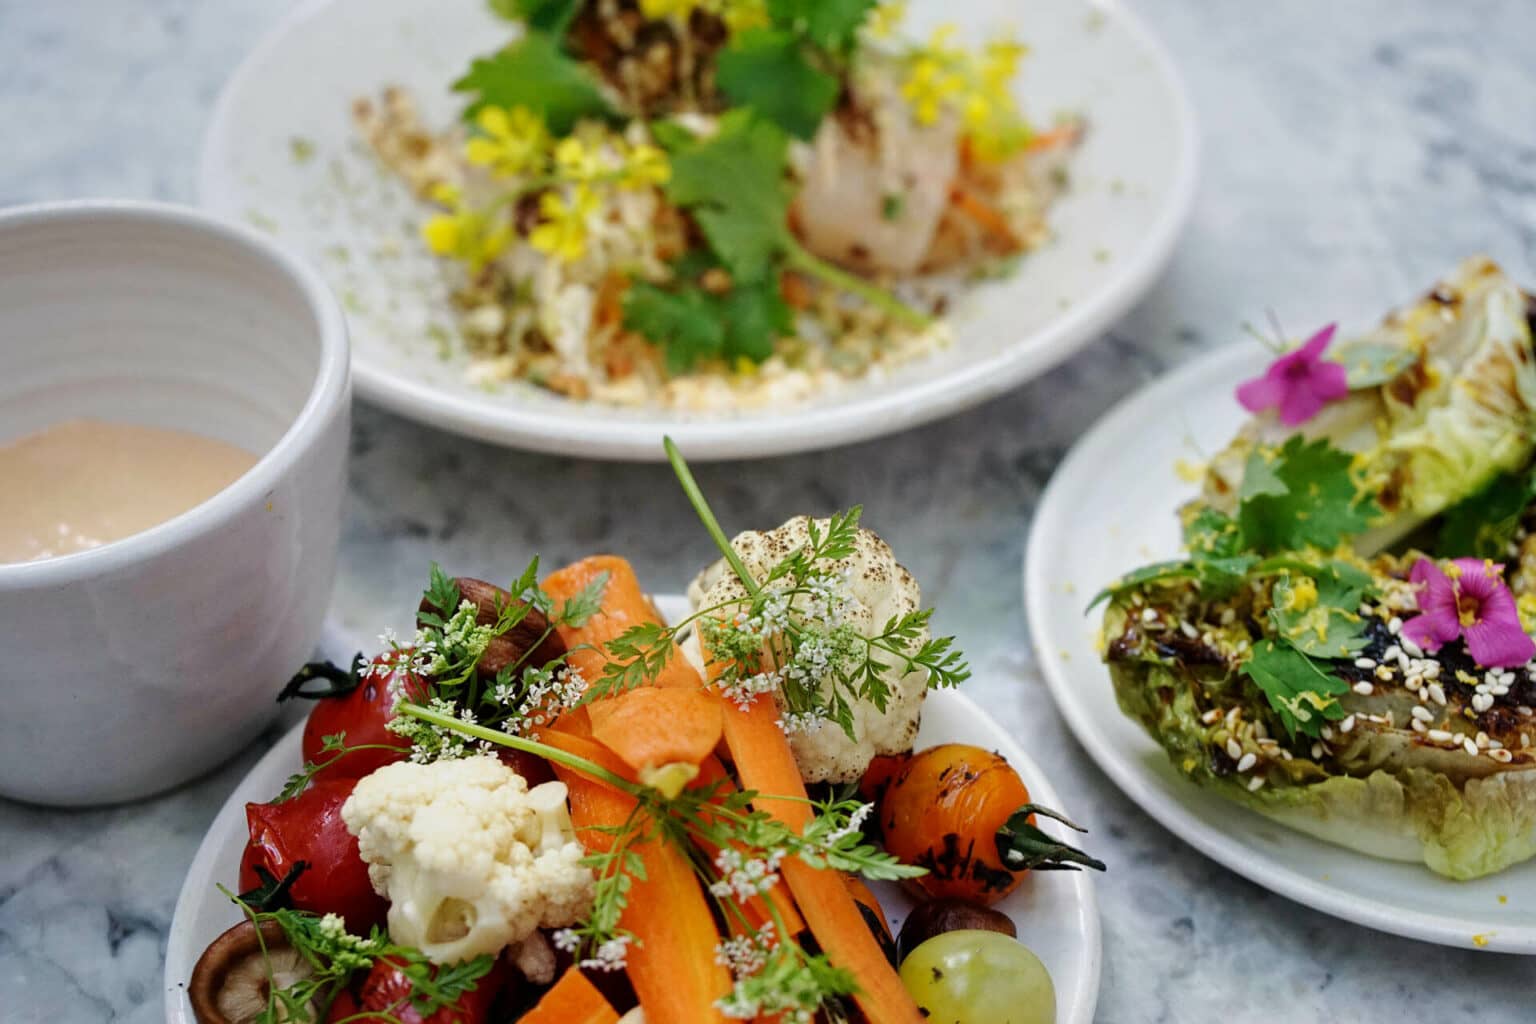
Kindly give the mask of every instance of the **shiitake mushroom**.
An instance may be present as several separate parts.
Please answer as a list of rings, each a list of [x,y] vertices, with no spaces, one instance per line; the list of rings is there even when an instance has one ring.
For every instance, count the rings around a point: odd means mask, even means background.
[[[1013,920],[1005,914],[989,907],[956,898],[938,898],[917,905],[904,921],[896,943],[898,958],[903,961],[911,951],[930,938],[953,931],[982,930],[1000,933],[1016,939],[1017,933]]]
[[[308,962],[289,942],[281,926],[274,920],[263,921],[259,929],[248,919],[224,932],[210,944],[196,963],[188,987],[188,994],[196,1020],[201,1024],[253,1024],[267,1011],[272,987],[286,988],[310,976],[312,969]]]

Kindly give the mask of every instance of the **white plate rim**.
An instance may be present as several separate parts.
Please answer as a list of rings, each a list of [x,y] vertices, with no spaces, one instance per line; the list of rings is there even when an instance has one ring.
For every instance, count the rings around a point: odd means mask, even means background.
[[[218,811],[199,844],[179,893],[167,937],[163,977],[167,1024],[196,1024],[185,991],[185,982],[200,953],[188,923],[195,909],[218,897],[214,882],[227,876],[227,866],[216,863],[227,836],[244,832],[244,803],[269,799],[275,780],[286,778],[300,761],[303,722],[292,727],[239,781]],[[1057,990],[1057,1024],[1093,1024],[1102,971],[1102,933],[1095,882],[1090,872],[1051,872],[1052,877],[1072,886],[1076,911],[1076,927],[1084,936],[1074,987],[1069,991]],[[1016,769],[1035,801],[1047,806],[1062,808],[1059,796],[1042,769],[971,698],[956,690],[935,690],[926,698],[947,711],[974,723],[979,734],[969,740],[1001,752]],[[666,611],[687,605],[681,596],[659,595],[656,602]],[[1054,822],[1041,822],[1047,830],[1062,831]],[[328,638],[342,638],[340,631],[330,631]],[[338,651],[348,645],[337,642]]]
[[[1141,19],[1120,0],[1085,0],[1084,8],[1114,19],[1135,39],[1171,92],[1179,137],[1176,167],[1168,199],[1136,252],[1117,267],[1098,292],[1074,304],[1044,328],[971,365],[906,386],[899,393],[877,392],[823,407],[796,407],[791,415],[737,420],[674,418],[664,421],[664,431],[699,461],[770,457],[844,445],[916,427],[985,401],[1042,374],[1098,338],[1149,290],[1169,260],[1192,210],[1198,180],[1199,134],[1195,110],[1185,83],[1167,49]],[[466,409],[441,390],[354,357],[353,372],[357,392],[363,399],[404,417],[477,440],[544,453],[633,461],[661,461],[665,458],[652,424],[542,412],[524,413],[513,401]],[[236,96],[287,37],[335,0],[307,0],[288,14],[258,42],[226,82],[215,103],[202,143],[197,174],[198,205],[227,213],[236,206],[219,160],[223,139],[235,131],[231,112]]]
[[[1384,932],[1437,944],[1481,951],[1536,955],[1536,923],[1523,927],[1501,924],[1495,932],[1481,932],[1475,921],[1416,911],[1404,904],[1390,907],[1356,897],[1341,888],[1289,867],[1202,821],[1161,788],[1103,732],[1092,708],[1078,698],[1073,676],[1084,671],[1105,671],[1097,660],[1087,670],[1071,665],[1060,654],[1068,641],[1050,631],[1046,603],[1061,599],[1052,593],[1050,550],[1071,532],[1064,524],[1072,515],[1063,495],[1077,475],[1092,463],[1097,440],[1113,435],[1123,425],[1166,414],[1191,392],[1192,385],[1217,377],[1235,382],[1251,369],[1262,367],[1263,353],[1238,343],[1203,354],[1121,400],[1080,437],[1058,467],[1040,499],[1028,538],[1023,566],[1024,602],[1031,642],[1047,686],[1073,734],[1097,766],[1152,819],[1207,856],[1262,887],[1321,912]],[[1234,816],[1255,814],[1235,804],[1228,804]],[[1317,839],[1321,848],[1340,849]]]

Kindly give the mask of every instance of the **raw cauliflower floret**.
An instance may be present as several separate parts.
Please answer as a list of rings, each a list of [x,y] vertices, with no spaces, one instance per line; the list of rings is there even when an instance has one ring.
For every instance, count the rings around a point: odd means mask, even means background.
[[[400,762],[384,766],[360,781],[341,811],[349,831],[356,836],[374,888],[390,901],[387,926],[394,941],[419,948],[434,963],[451,963],[498,952],[541,928],[570,926],[589,910],[593,893],[593,873],[579,863],[586,853],[576,839],[566,807],[566,786],[555,781],[529,789],[524,779],[492,755],[426,763]]]
[[[851,700],[855,739],[850,739],[838,723],[826,720],[788,735],[801,773],[807,781],[847,782],[861,778],[874,756],[910,751],[916,736],[929,677],[926,668],[903,674],[895,664],[883,675],[891,694],[884,713],[866,700]],[[849,600],[843,619],[865,637],[877,635],[889,620],[920,608],[920,588],[912,574],[897,562],[891,549],[874,531],[859,529],[852,556],[836,562],[818,562],[818,567],[833,575],[846,575]],[[733,539],[732,545],[753,577],[763,581],[776,564],[809,542],[809,517],[799,516],[770,531],[745,531]],[[723,558],[699,574],[689,587],[688,597],[694,608],[711,607],[724,602],[747,599],[745,589]],[[908,648],[915,652],[928,638],[926,627]],[[829,522],[817,520],[818,527],[824,532]],[[822,683],[823,694],[829,691],[831,680]]]

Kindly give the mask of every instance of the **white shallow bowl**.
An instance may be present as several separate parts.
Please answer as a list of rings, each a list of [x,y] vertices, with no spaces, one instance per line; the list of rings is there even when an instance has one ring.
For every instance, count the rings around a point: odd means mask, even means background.
[[[82,202],[0,210],[0,444],[68,419],[86,417],[184,430],[233,444],[260,456],[254,468],[212,499],[150,530],[102,547],[43,561],[0,565],[0,795],[39,803],[77,805],[133,799],[176,784],[214,765],[250,739],[274,715],[273,688],[313,649],[332,586],[348,435],[350,391],[346,331],[340,310],[319,278],[252,229],[224,224],[198,212],[153,203]]]
[[[1083,613],[1092,595],[1127,570],[1180,553],[1176,507],[1196,494],[1197,485],[1181,481],[1173,469],[1178,458],[1198,459],[1225,446],[1247,416],[1231,396],[1238,382],[1261,373],[1270,356],[1256,345],[1237,345],[1206,355],[1123,402],[1077,443],[1043,496],[1028,544],[1024,572],[1026,609],[1035,652],[1063,716],[1091,757],[1141,809],[1209,857],[1281,895],[1346,920],[1388,932],[1446,945],[1536,955],[1536,861],[1470,883],[1448,880],[1419,865],[1375,859],[1290,830],[1190,782],[1171,765],[1163,749],[1117,707],[1110,679],[1095,648],[1100,615]]]
[[[563,399],[520,382],[489,393],[467,381],[462,358],[442,359],[434,334],[455,330],[447,280],[418,237],[425,210],[365,151],[349,119],[350,101],[399,83],[416,96],[428,125],[452,125],[464,101],[448,89],[474,56],[494,51],[511,30],[488,13],[485,0],[322,0],[304,4],[257,47],[226,86],[204,144],[200,174],[201,202],[224,215],[250,219],[311,256],[346,300],[353,331],[358,389],[364,397],[412,419],[504,445],[591,457],[660,460],[667,432],[696,460],[759,456],[826,447],[902,430],[980,402],[1040,374],[1100,335],[1152,285],[1186,219],[1193,194],[1197,145],[1192,110],[1167,54],[1137,18],[1114,0],[1036,0],[1023,8],[1008,0],[978,0],[958,5],[922,0],[913,5],[914,28],[953,18],[974,38],[1014,24],[1031,48],[1019,84],[1024,107],[1042,122],[1065,110],[1083,114],[1091,127],[1072,164],[1073,187],[1050,214],[1057,239],[1026,258],[1009,279],[978,285],[951,313],[957,344],[945,351],[800,405],[716,415],[621,409]]]
[[[200,954],[213,939],[241,919],[238,910],[215,888],[219,883],[232,888],[247,837],[244,804],[270,800],[301,763],[302,726],[297,726],[264,756],[227,799],[198,848],[177,903],[167,943],[164,982],[168,1024],[196,1024],[184,987]],[[1097,1000],[1102,955],[1099,920],[1093,880],[1089,872],[1036,872],[998,906],[1016,922],[1020,941],[1041,957],[1053,979],[1058,1005],[1057,1024],[1091,1024]],[[946,742],[963,742],[1001,752],[1019,773],[1034,801],[1069,812],[1037,765],[968,698],[955,691],[935,691],[928,698],[917,742],[919,748]],[[897,925],[910,906],[895,886],[879,886],[882,904]],[[684,598],[664,597],[657,602],[665,614],[674,616],[687,607]],[[1066,838],[1067,831],[1054,822],[1042,821],[1043,829]],[[333,654],[345,661],[353,650],[343,643]]]

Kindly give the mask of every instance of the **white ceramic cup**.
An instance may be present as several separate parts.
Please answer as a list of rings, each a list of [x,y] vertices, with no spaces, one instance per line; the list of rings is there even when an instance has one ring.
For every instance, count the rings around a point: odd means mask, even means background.
[[[276,690],[314,649],[333,584],[349,431],[350,385],[346,328],[337,303],[314,272],[261,235],[187,209],[157,204],[89,201],[0,210],[0,443],[72,418],[88,417],[185,430],[234,444],[260,457],[253,469],[208,501],[150,530],[98,548],[43,561],[0,565],[0,795],[45,804],[86,805],[138,798],[185,781],[233,754],[274,716]]]

